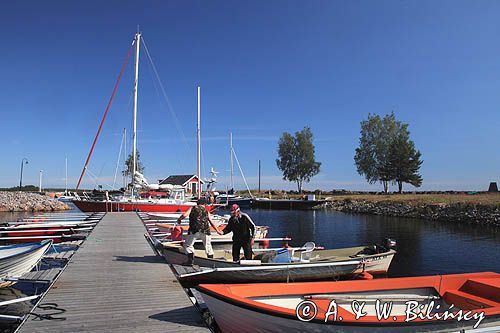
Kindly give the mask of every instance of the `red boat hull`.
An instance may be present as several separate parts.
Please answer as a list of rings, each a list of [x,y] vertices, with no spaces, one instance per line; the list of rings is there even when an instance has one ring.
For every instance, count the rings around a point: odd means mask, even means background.
[[[14,230],[0,231],[0,242],[15,243],[22,243],[35,242],[42,241],[48,239],[52,239],[54,243],[57,243],[65,241],[74,240],[72,236],[73,235],[79,232],[80,228],[78,227],[52,227],[46,228],[40,227],[40,229],[36,228],[25,229],[21,229],[18,231]],[[79,239],[81,237],[75,237]]]
[[[179,212],[184,212],[194,206],[192,205],[159,204],[155,203],[122,203],[114,202],[96,201],[76,200],[72,202],[83,212],[156,212],[172,213]],[[213,206],[206,206],[209,211],[213,210]]]
[[[51,239],[53,243],[58,243],[72,241],[85,239],[82,236],[74,235],[58,234],[60,235],[53,235],[35,236],[31,236],[31,238],[25,237],[27,238],[19,237],[13,237],[9,239],[4,241],[0,239],[0,243],[12,244],[13,243],[26,243],[39,242],[44,240]]]

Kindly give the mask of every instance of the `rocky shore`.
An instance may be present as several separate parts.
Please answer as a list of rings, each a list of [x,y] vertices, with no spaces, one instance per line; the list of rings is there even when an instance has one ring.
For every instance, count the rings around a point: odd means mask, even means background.
[[[374,201],[362,200],[344,199],[342,200],[333,200],[329,201],[325,204],[325,208],[348,213],[354,213],[380,215],[400,217],[416,218],[457,223],[468,223],[495,226],[500,227],[500,207],[495,205],[486,205],[466,203],[441,203],[437,204],[421,203],[408,203],[384,201]]]
[[[45,195],[36,193],[26,192],[20,192],[18,191],[14,192],[0,191],[0,212],[29,211],[50,211],[67,210],[71,208],[64,203]]]

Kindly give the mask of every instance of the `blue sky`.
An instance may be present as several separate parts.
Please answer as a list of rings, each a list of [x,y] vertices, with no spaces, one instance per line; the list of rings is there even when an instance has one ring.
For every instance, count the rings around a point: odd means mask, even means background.
[[[25,1],[3,3],[0,19],[4,39],[0,59],[2,78],[0,85],[2,128],[0,138],[4,152],[0,169],[0,186],[18,185],[21,158],[27,157],[30,163],[25,167],[24,183],[38,184],[39,170],[44,170],[44,185],[64,186],[64,158],[68,156],[69,184],[75,185],[138,23],[173,109],[167,107],[145,52],[141,53],[138,128],[139,148],[148,180],[195,171],[196,85],[202,88],[202,139],[204,176],[212,166],[219,171],[220,187],[225,187],[229,171],[228,132],[233,131],[235,150],[251,188],[256,188],[258,159],[262,161],[262,188],[295,188],[294,184],[283,182],[275,163],[278,139],[284,131],[295,132],[309,125],[315,136],[317,160],[322,161],[321,171],[305,188],[369,190],[381,190],[381,185],[369,185],[356,173],[353,158],[359,137],[359,124],[369,113],[386,114],[394,111],[398,119],[409,124],[411,137],[422,154],[423,190],[486,189],[490,181],[499,181],[500,153],[500,2],[490,1],[107,1]],[[133,61],[128,65],[90,164],[90,171],[104,184],[112,184],[123,128],[130,132]],[[87,176],[82,185],[93,188],[96,182]],[[237,188],[244,187],[241,178],[237,177]]]

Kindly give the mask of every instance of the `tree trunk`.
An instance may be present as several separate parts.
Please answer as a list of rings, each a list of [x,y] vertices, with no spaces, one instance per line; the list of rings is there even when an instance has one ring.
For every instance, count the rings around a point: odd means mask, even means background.
[[[302,181],[298,180],[297,181],[298,191],[301,195],[302,191]]]
[[[384,190],[384,194],[385,192],[387,195],[388,191],[388,181],[382,181]]]
[[[402,188],[403,182],[402,181],[398,181],[398,188],[400,195],[402,192]]]

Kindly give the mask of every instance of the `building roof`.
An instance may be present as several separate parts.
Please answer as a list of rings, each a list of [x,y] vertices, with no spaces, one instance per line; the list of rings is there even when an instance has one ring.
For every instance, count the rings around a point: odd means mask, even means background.
[[[190,174],[192,175],[172,175],[163,180],[159,182],[160,185],[167,184],[175,185],[179,185],[183,186],[187,184],[193,178],[197,179],[197,177],[198,176]],[[201,183],[205,183],[202,180]]]

